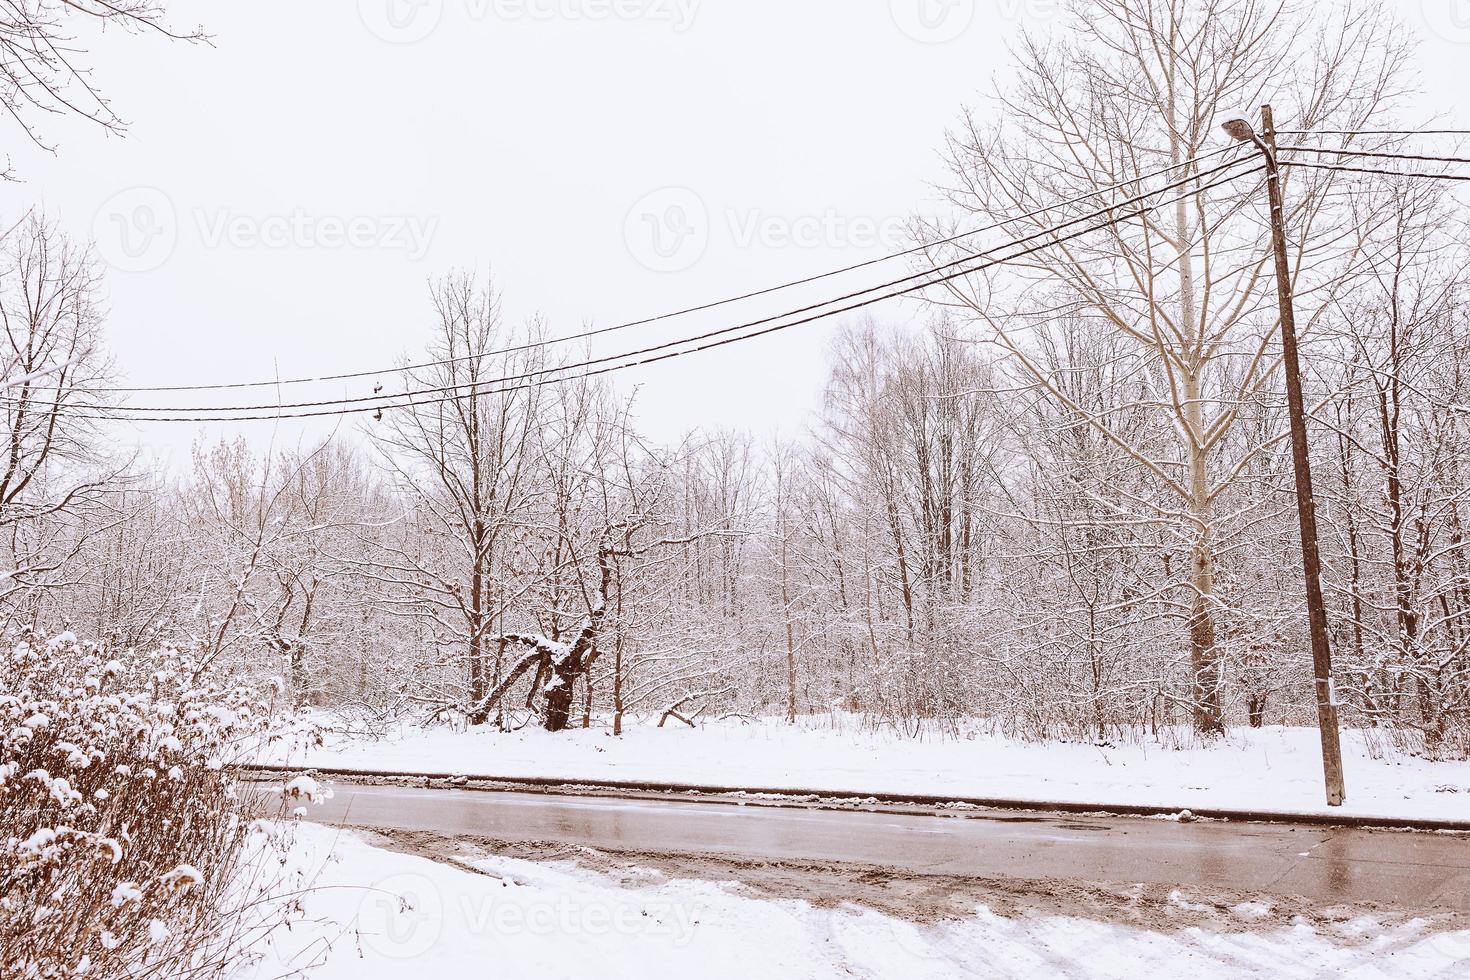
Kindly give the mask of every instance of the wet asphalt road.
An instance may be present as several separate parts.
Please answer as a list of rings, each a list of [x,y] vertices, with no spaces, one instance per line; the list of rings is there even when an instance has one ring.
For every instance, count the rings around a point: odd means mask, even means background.
[[[309,818],[322,823],[485,837],[510,841],[544,841],[616,850],[728,855],[744,858],[847,862],[895,867],[915,873],[975,877],[1050,878],[1095,882],[1176,884],[1190,889],[1296,895],[1326,903],[1368,901],[1414,909],[1442,906],[1470,912],[1470,836],[1250,823],[1186,823],[1136,818],[987,812],[983,815],[942,816],[694,802],[337,784],[334,798],[310,809]]]

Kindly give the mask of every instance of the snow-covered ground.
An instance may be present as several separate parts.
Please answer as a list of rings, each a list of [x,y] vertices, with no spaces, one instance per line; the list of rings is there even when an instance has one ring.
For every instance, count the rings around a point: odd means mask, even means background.
[[[914,921],[851,905],[821,907],[802,900],[766,899],[733,882],[679,880],[654,871],[617,880],[564,863],[480,856],[461,866],[377,848],[358,836],[303,824],[291,859],[315,870],[315,885],[303,899],[305,921],[276,932],[265,957],[244,975],[263,980],[310,967],[309,978],[371,980],[408,976],[537,978],[754,977],[1010,977],[1131,978],[1140,976],[1418,978],[1461,976],[1458,965],[1470,965],[1470,932],[1436,932],[1423,919],[1387,924],[1363,917],[1328,926],[1301,919],[1281,921],[1256,902],[1237,905],[1220,928],[1149,929],[1059,915],[999,916],[980,906],[969,915],[937,921]]]
[[[1028,744],[988,735],[917,740],[863,730],[856,724],[790,727],[773,721],[745,724],[732,720],[701,727],[634,725],[616,739],[603,727],[552,734],[534,728],[505,734],[486,728],[464,730],[403,728],[380,740],[329,736],[324,746],[263,761],[291,764],[510,777],[601,778],[870,794],[906,793],[1106,804],[1143,804],[1174,809],[1214,807],[1294,812],[1330,812],[1380,817],[1470,819],[1470,762],[1435,762],[1390,751],[1375,759],[1361,733],[1345,732],[1343,747],[1349,800],[1342,808],[1327,808],[1323,797],[1320,751],[1316,729],[1278,727],[1235,730],[1226,741],[1177,749],[1154,745]]]

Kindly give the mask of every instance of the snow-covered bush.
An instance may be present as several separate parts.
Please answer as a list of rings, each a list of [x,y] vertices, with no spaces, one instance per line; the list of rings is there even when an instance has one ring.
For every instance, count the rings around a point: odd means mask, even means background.
[[[263,881],[263,849],[280,845],[281,826],[258,819],[287,802],[236,782],[228,765],[272,730],[271,701],[241,687],[220,688],[201,681],[197,666],[177,651],[112,656],[80,646],[71,635],[0,646],[0,977],[209,977],[235,965],[282,907],[267,900],[276,883]]]

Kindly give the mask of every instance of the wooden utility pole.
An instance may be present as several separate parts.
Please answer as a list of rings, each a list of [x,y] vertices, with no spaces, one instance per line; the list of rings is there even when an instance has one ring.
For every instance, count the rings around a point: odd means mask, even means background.
[[[1231,119],[1224,124],[1225,131],[1238,140],[1253,142],[1264,156],[1266,172],[1285,377],[1294,468],[1311,651],[1313,662],[1327,803],[1339,807],[1346,798],[1326,609],[1321,582],[1321,565],[1308,446],[1304,397],[1302,388],[1291,273],[1286,240],[1283,199],[1276,148],[1272,107],[1268,104],[1261,107],[1263,133],[1258,137],[1246,119]]]

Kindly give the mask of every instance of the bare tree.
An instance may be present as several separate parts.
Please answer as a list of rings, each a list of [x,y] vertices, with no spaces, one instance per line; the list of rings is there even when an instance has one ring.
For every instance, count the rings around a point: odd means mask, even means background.
[[[1470,595],[1466,590],[1463,515],[1469,492],[1462,474],[1470,436],[1466,416],[1453,407],[1466,399],[1465,316],[1467,257],[1438,189],[1405,183],[1363,194],[1365,199],[1387,196],[1392,216],[1383,221],[1365,206],[1362,221],[1373,221],[1378,248],[1356,291],[1341,302],[1332,327],[1341,353],[1327,364],[1328,382],[1338,388],[1334,437],[1327,449],[1335,455],[1339,484],[1329,489],[1329,516],[1341,554],[1335,590],[1343,601],[1350,654],[1344,667],[1359,710],[1374,723],[1404,724],[1422,733],[1430,751],[1438,751],[1447,738],[1470,740]]]
[[[885,338],[871,322],[839,337],[821,437],[862,525],[875,529],[863,538],[864,625],[876,672],[867,700],[895,722],[914,727],[933,719],[949,723],[966,708],[970,675],[964,664],[978,640],[968,607],[984,574],[988,537],[984,510],[993,489],[992,470],[1004,446],[995,425],[988,365],[977,357],[973,345],[955,340],[939,325],[921,333]]]
[[[392,409],[371,434],[409,509],[410,534],[395,543],[384,542],[372,573],[378,598],[392,614],[418,619],[464,669],[450,704],[484,705],[487,692],[501,680],[500,647],[491,660],[486,643],[516,599],[496,587],[510,585],[504,569],[508,536],[535,488],[530,484],[542,389],[524,383],[542,366],[542,350],[530,344],[523,351],[500,354],[495,348],[516,336],[504,326],[498,294],[469,274],[454,274],[435,285],[432,296],[438,320],[437,336],[427,351],[433,366],[403,372],[405,387],[449,390],[456,397]],[[532,324],[525,339],[537,339],[540,327]],[[473,713],[483,722],[483,708]]]
[[[1274,316],[1263,295],[1267,254],[1261,222],[1246,220],[1260,208],[1249,180],[1203,194],[1221,160],[1216,122],[1231,107],[1272,101],[1293,107],[1293,128],[1367,129],[1383,119],[1403,90],[1407,44],[1401,32],[1370,7],[1351,5],[1326,18],[1313,6],[1220,0],[1188,5],[1168,0],[1094,0],[1076,4],[1057,40],[1023,39],[1015,84],[997,94],[1003,123],[988,127],[969,114],[949,138],[950,200],[964,212],[1021,233],[1064,219],[1058,210],[1021,221],[1013,216],[1090,191],[1106,191],[1073,210],[1079,214],[1183,177],[1198,194],[1158,194],[1158,210],[1030,256],[1016,275],[975,277],[951,284],[949,302],[981,324],[1047,394],[1066,406],[1154,477],[1165,496],[1148,509],[1174,518],[1188,535],[1191,601],[1187,622],[1196,728],[1205,733],[1223,727],[1218,621],[1223,603],[1216,584],[1222,500],[1254,454],[1273,444],[1243,447],[1229,438],[1245,403],[1277,382]],[[1111,415],[1069,402],[1057,378],[1038,363],[1027,332],[1045,328],[1051,314],[1020,317],[1045,291],[1018,289],[1018,281],[1049,290],[1057,305],[1098,313],[1147,356],[1145,404],[1156,417],[1153,430],[1175,435],[1160,451],[1136,444],[1113,426]],[[1320,318],[1347,272],[1361,256],[1362,239],[1334,220],[1333,182],[1299,178],[1291,182],[1294,271],[1308,326]],[[1133,178],[1166,167],[1175,168],[1150,186]]]
[[[158,0],[13,0],[0,5],[0,106],[31,142],[46,149],[53,148],[38,130],[37,117],[71,115],[82,117],[113,133],[122,134],[127,127],[93,80],[91,69],[84,63],[85,45],[105,32],[150,33],[173,40],[208,42],[202,28],[176,30],[166,23],[164,4]]]
[[[50,221],[32,215],[0,242],[0,327],[3,331],[5,386],[0,392],[4,460],[0,467],[0,535],[9,547],[4,577],[6,589],[41,589],[71,554],[77,538],[63,545],[64,530],[78,526],[86,513],[99,511],[106,496],[116,490],[125,467],[107,457],[97,417],[109,404],[104,390],[111,380],[111,361],[103,345],[99,274],[89,253],[68,241]]]

